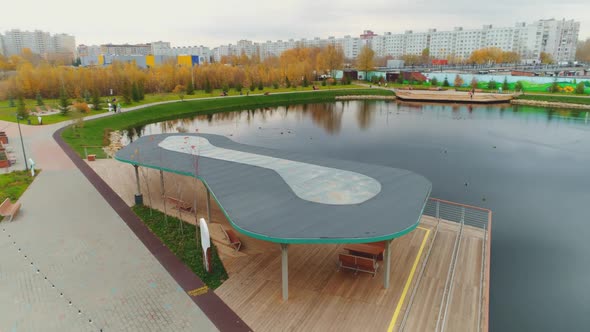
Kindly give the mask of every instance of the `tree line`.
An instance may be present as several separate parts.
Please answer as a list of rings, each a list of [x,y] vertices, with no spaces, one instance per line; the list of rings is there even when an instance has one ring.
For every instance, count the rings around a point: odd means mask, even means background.
[[[36,63],[21,56],[13,56],[9,58],[0,58],[0,70],[15,70],[12,74],[0,82],[0,98],[4,99],[21,97],[28,98],[58,98],[63,90],[71,98],[81,99],[94,95],[109,96],[112,88],[114,94],[133,97],[135,90],[138,96],[147,93],[165,93],[174,91],[178,86],[184,87],[189,95],[195,90],[210,92],[214,89],[222,89],[226,91],[230,89],[240,90],[255,87],[292,87],[308,85],[324,73],[334,76],[334,71],[343,67],[344,56],[340,47],[328,46],[324,48],[311,48],[299,47],[285,51],[278,57],[269,57],[261,61],[254,56],[226,57],[219,63],[205,63],[198,66],[181,66],[172,61],[146,69],[140,68],[133,63],[115,62],[109,66],[99,67],[79,67],[54,65],[43,61]]]

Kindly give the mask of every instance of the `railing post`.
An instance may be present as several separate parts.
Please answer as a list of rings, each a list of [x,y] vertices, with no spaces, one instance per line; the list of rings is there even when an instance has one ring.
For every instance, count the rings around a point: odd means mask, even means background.
[[[440,209],[440,201],[437,200],[436,203],[436,219],[439,220],[440,220],[440,213],[439,215]]]

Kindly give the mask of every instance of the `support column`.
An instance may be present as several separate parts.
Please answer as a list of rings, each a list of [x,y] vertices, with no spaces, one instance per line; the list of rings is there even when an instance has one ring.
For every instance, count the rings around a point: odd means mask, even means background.
[[[207,220],[210,224],[212,221],[211,221],[210,204],[210,192],[208,188],[209,187],[206,187],[207,193],[206,210],[207,208]]]
[[[164,216],[166,223],[167,221],[167,216],[166,201],[167,201],[165,192],[164,175],[162,170],[159,170],[160,174],[161,190],[161,196],[163,200]]]
[[[385,264],[384,279],[384,288],[386,289],[390,288],[389,287],[391,268],[391,244],[392,240],[387,240],[386,242],[384,260]]]
[[[135,195],[135,204],[138,205],[143,205],[143,197],[141,193],[140,185],[139,170],[139,166],[134,164],[135,172],[137,187],[137,192]]]
[[[288,300],[288,244],[281,244],[282,264],[282,290],[283,300],[286,301]]]

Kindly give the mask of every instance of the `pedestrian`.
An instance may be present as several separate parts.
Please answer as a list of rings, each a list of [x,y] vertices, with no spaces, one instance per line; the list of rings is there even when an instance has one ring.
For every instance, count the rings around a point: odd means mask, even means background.
[[[121,105],[119,102],[117,105],[117,113],[120,113],[121,111]]]

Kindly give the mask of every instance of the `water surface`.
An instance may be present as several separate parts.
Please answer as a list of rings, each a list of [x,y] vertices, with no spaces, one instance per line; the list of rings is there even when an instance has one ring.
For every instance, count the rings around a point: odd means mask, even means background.
[[[394,102],[350,101],[253,110],[206,115],[154,124],[130,130],[129,137],[166,132],[200,132],[226,135],[238,142],[249,144],[408,169],[426,176],[433,184],[433,197],[489,208],[493,211],[493,226],[491,272],[491,331],[588,331],[590,324],[590,219],[588,213],[590,202],[590,120],[587,112],[560,110],[505,105],[484,106],[417,104],[401,104]]]

